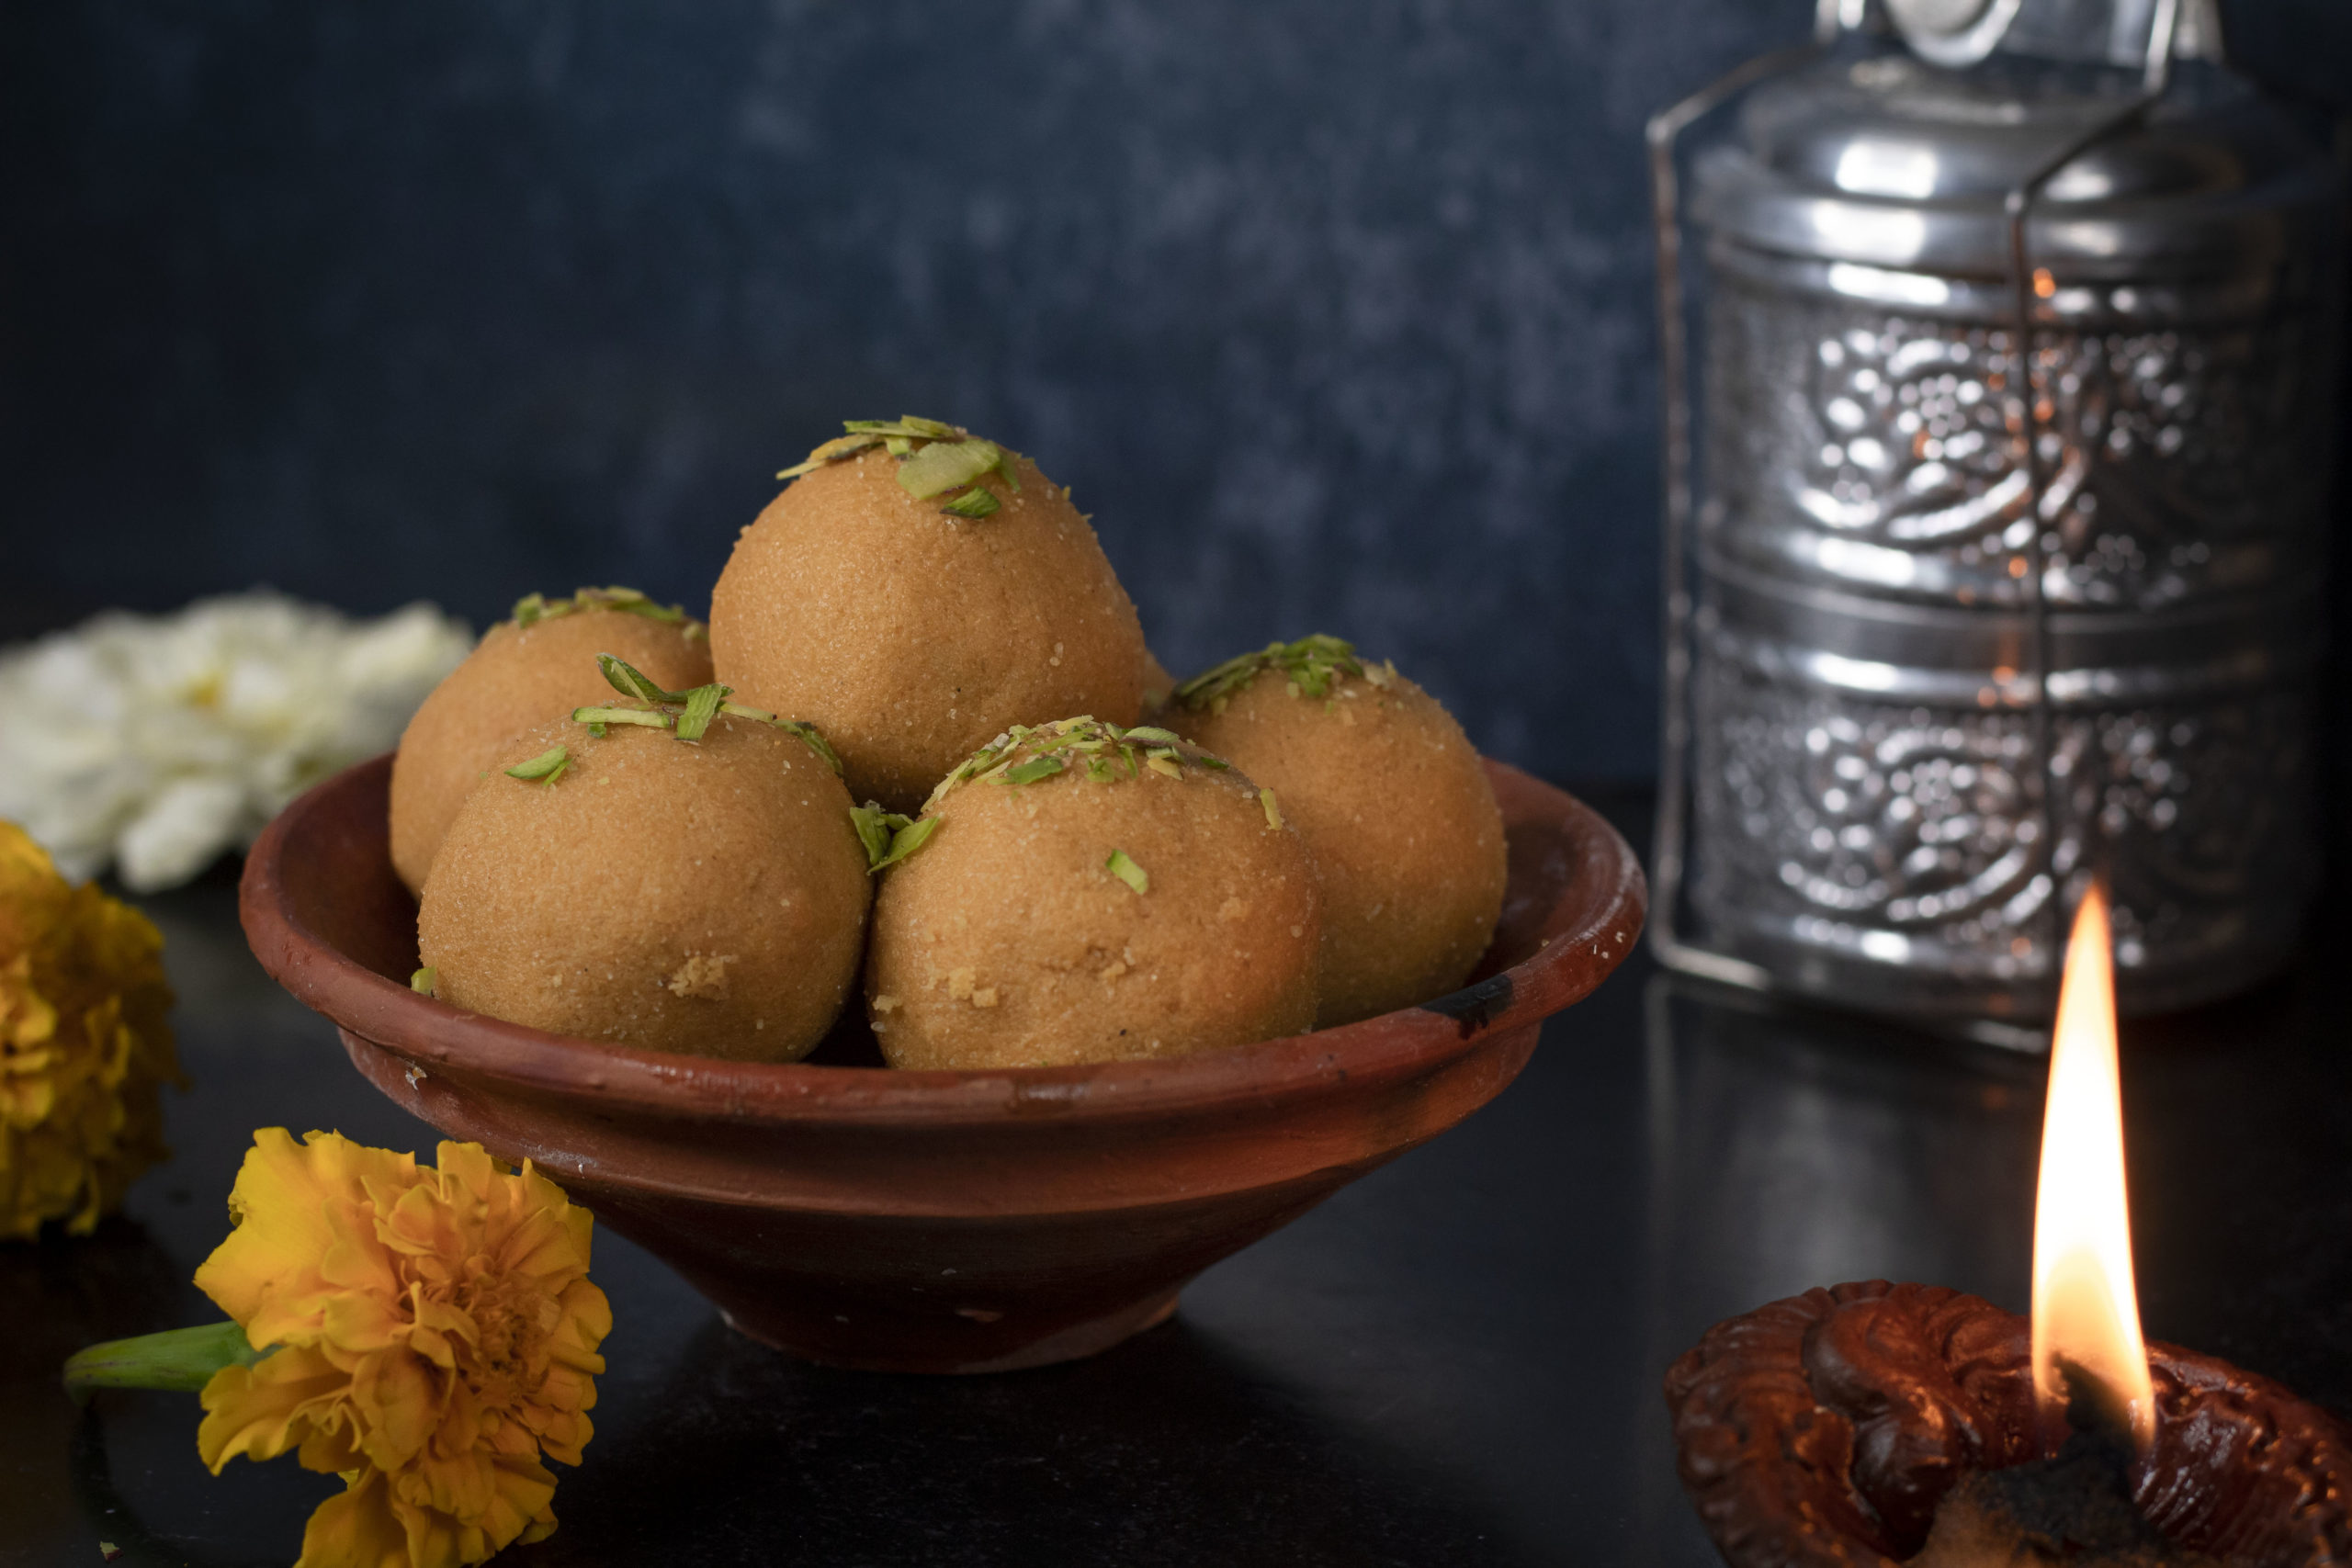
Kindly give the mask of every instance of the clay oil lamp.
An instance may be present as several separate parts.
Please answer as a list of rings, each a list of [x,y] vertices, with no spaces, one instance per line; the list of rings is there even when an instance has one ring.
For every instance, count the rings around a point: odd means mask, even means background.
[[[1735,1568],[1891,1568],[1894,1563],[1984,1568],[2040,1564],[2352,1565],[2352,1429],[2274,1382],[2195,1352],[2141,1340],[2130,1253],[2107,906],[2098,887],[2083,900],[2068,951],[2052,1050],[2037,1201],[2030,1321],[1950,1288],[1874,1281],[1813,1290],[1714,1325],[1665,1380],[1684,1484],[1719,1551]]]

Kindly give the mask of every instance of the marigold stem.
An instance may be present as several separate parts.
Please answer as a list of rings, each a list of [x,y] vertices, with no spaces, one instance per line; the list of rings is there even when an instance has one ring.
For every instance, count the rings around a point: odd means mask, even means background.
[[[109,1387],[185,1392],[200,1392],[215,1372],[229,1365],[255,1363],[267,1352],[253,1350],[242,1326],[231,1320],[215,1324],[171,1330],[93,1345],[71,1356],[63,1365],[63,1385],[77,1404],[86,1403],[93,1390]]]

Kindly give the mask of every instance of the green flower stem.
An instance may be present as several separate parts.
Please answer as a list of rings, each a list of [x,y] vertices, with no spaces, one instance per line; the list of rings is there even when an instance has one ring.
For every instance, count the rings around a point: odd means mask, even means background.
[[[243,1328],[232,1320],[216,1324],[171,1330],[89,1346],[68,1359],[63,1369],[63,1386],[77,1404],[86,1403],[92,1392],[100,1388],[129,1388],[181,1392],[199,1392],[217,1371],[232,1364],[253,1365],[267,1352],[253,1350]]]

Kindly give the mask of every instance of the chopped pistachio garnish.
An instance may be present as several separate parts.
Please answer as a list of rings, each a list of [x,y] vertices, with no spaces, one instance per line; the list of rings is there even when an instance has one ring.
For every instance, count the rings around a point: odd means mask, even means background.
[[[1148,894],[1150,878],[1145,870],[1121,850],[1114,849],[1104,863],[1106,869],[1138,895]]]
[[[975,486],[961,496],[943,506],[941,510],[944,513],[976,520],[992,515],[1001,509],[1001,503],[992,492],[982,487]]]
[[[714,682],[686,692],[684,707],[677,720],[674,732],[679,740],[698,744],[731,688]]]
[[[569,767],[568,748],[560,745],[505,770],[508,776],[528,782],[543,781],[551,787]]]
[[[1285,825],[1274,792],[1270,788],[1261,787],[1259,791],[1259,797],[1269,829],[1274,830],[1279,830]]]
[[[937,818],[913,818],[890,811],[871,800],[865,806],[853,808],[850,817],[868,857],[870,875],[906,860],[923,845],[940,825]]]
[[[1008,769],[1001,775],[1001,782],[1009,786],[1035,783],[1066,771],[1068,764],[1061,757],[1049,754],[1034,757]]]
[[[625,660],[612,654],[600,652],[596,657],[600,670],[609,684],[625,696],[656,704],[683,701],[684,694],[669,693]]]
[[[1166,729],[1146,727],[1127,729],[1084,716],[1040,726],[1015,726],[995,738],[945,776],[933,792],[926,806],[936,804],[956,786],[970,782],[995,782],[1012,786],[1038,783],[1071,770],[1071,757],[1083,758],[1085,777],[1096,784],[1145,777],[1147,770],[1181,780],[1187,767],[1226,772],[1230,764],[1198,750]]]
[[[723,713],[768,726],[798,739],[838,776],[842,772],[841,759],[813,725],[727,700],[732,688],[715,682],[683,693],[662,693],[632,705],[587,705],[575,708],[571,716],[601,739],[613,724],[673,730],[676,739],[699,744],[716,716]],[[647,678],[622,660],[600,653],[599,664],[609,682],[621,690],[632,680],[658,691]]]
[[[429,965],[417,968],[411,976],[410,986],[412,990],[427,997],[435,997],[437,990],[437,968]]]
[[[1222,712],[1228,699],[1269,670],[1283,674],[1289,694],[1321,699],[1329,695],[1336,681],[1346,676],[1360,677],[1381,688],[1390,685],[1398,678],[1392,663],[1372,664],[1358,657],[1352,644],[1335,637],[1317,633],[1290,643],[1275,642],[1258,651],[1234,657],[1176,686],[1172,699],[1189,710]]]
[[[551,619],[583,611],[604,609],[634,615],[661,623],[678,626],[682,635],[691,639],[707,634],[703,623],[687,617],[681,604],[662,605],[648,598],[642,592],[616,584],[603,589],[582,587],[570,598],[550,599],[536,592],[516,601],[512,614],[518,626],[526,628],[541,620]]]
[[[867,856],[870,869],[888,852],[891,837],[897,823],[908,820],[899,814],[889,812],[877,802],[869,801],[865,807],[852,807],[850,814],[853,826]]]
[[[987,473],[997,469],[1004,458],[1001,450],[993,443],[977,437],[958,440],[933,441],[915,450],[899,468],[897,478],[900,487],[915,499],[922,500],[971,485]]]
[[[773,727],[799,739],[807,746],[838,776],[842,773],[840,757],[814,725],[808,722],[771,716],[763,720]],[[722,705],[722,711],[728,711],[729,705]]]
[[[897,479],[902,489],[918,501],[959,491],[939,509],[945,514],[968,519],[986,518],[1001,509],[999,499],[978,482],[992,471],[1018,493],[1017,453],[945,423],[905,414],[896,421],[845,420],[845,434],[821,444],[805,461],[777,473],[778,479],[793,479],[830,464],[878,447],[899,462]]]
[[[606,705],[577,707],[571,716],[573,721],[589,725],[593,728],[618,724],[666,729],[673,728],[676,715],[661,707],[627,707]]]

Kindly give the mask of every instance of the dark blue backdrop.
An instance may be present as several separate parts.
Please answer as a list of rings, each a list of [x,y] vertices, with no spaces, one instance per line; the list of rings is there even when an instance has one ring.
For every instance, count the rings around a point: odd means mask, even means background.
[[[1803,33],[1810,0],[1009,0],[556,5],[550,1],[88,0],[0,8],[6,237],[0,237],[0,570],[20,615],[119,602],[151,608],[260,581],[366,611],[427,595],[482,623],[523,591],[617,580],[695,604],[782,467],[852,416],[910,412],[954,419],[1032,452],[1089,507],[1159,650],[1180,672],[1248,644],[1318,628],[1353,637],[1439,690],[1486,748],[1556,776],[1636,777],[1653,765],[1656,399],[1640,129],[1645,114],[1738,59]],[[2338,0],[2245,0],[2229,12],[2240,56],[2322,96],[2352,96],[2352,9]]]

